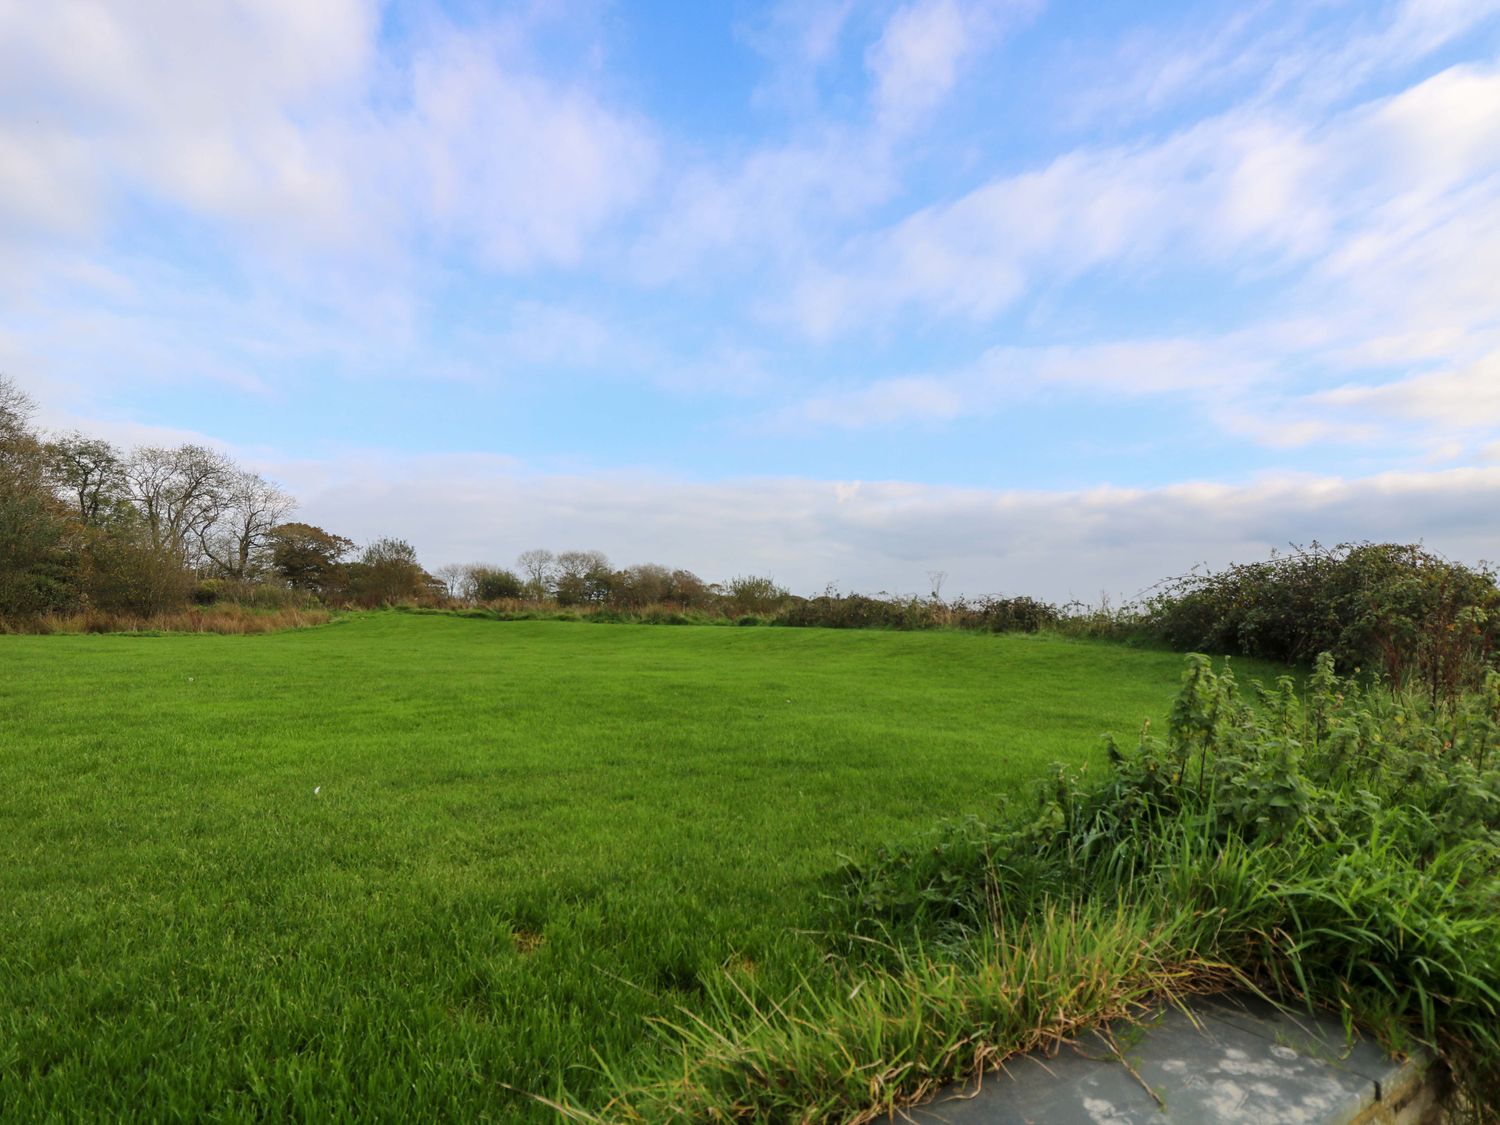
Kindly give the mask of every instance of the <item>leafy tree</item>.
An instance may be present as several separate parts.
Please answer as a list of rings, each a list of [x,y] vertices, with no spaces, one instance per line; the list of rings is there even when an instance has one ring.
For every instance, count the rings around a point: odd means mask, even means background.
[[[78,519],[87,526],[96,527],[117,515],[126,500],[125,463],[120,451],[108,442],[75,432],[49,443],[46,449],[48,470],[54,485],[75,506]]]
[[[594,550],[575,550],[560,553],[556,559],[556,575],[554,581],[554,595],[560,605],[574,605],[602,602],[608,594],[611,575],[608,561],[602,552]]]
[[[155,544],[143,519],[128,509],[126,515],[107,526],[88,528],[80,585],[89,605],[104,610],[148,616],[178,608],[188,601],[194,580],[177,556]]]
[[[330,596],[342,591],[345,585],[343,559],[356,548],[351,540],[306,523],[288,522],[273,528],[267,537],[271,553],[271,568],[294,588],[306,590],[321,596]]]
[[[30,417],[35,404],[10,378],[0,375],[0,615],[25,615],[64,605],[72,595],[73,527],[66,509],[49,487],[45,449],[30,429]]]
[[[739,576],[728,581],[726,594],[736,612],[762,615],[776,612],[786,601],[790,593],[769,577],[753,576]]]
[[[364,550],[359,560],[349,568],[351,594],[359,604],[367,606],[386,605],[417,598],[428,592],[430,578],[419,565],[414,547],[404,540],[383,536],[371,542]]]
[[[680,569],[674,570],[658,564],[647,563],[635,565],[614,573],[610,578],[609,601],[614,605],[628,609],[640,609],[653,604],[672,604],[686,609],[709,604],[715,597],[705,582],[690,571]]]
[[[526,584],[520,576],[508,569],[481,564],[476,564],[467,568],[469,594],[474,600],[482,602],[521,598],[526,593]]]

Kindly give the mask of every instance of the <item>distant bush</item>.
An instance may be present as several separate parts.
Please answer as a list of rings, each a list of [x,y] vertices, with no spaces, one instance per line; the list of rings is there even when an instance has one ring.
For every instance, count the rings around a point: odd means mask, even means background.
[[[476,565],[468,569],[465,577],[468,584],[467,592],[473,600],[486,603],[506,599],[521,599],[525,593],[525,582],[518,574],[506,568],[483,565]]]
[[[975,601],[960,599],[948,604],[936,598],[874,596],[829,592],[814,598],[792,598],[776,617],[774,622],[788,626],[842,628],[883,628],[903,630],[954,628],[995,632],[1033,632],[1057,627],[1063,618],[1060,610],[1049,604],[1029,597],[987,598]]]
[[[1222,572],[1190,575],[1171,582],[1148,603],[1147,615],[1152,633],[1179,650],[1245,654],[1288,663],[1309,662],[1318,652],[1331,652],[1342,672],[1362,668],[1384,676],[1393,686],[1420,685],[1433,698],[1451,698],[1463,687],[1477,685],[1493,662],[1500,633],[1500,592],[1492,569],[1464,567],[1414,545],[1361,543],[1325,549],[1316,544],[1264,562],[1234,566]]]
[[[952,607],[956,621],[961,627],[982,629],[992,632],[1017,632],[1032,633],[1057,627],[1062,619],[1062,612],[1051,604],[1026,596],[1007,597],[994,597],[971,603],[960,600]]]
[[[827,593],[811,599],[796,599],[784,608],[777,619],[779,624],[804,627],[815,626],[830,628],[929,628],[933,626],[928,615],[904,602],[854,594],[845,595]]]
[[[365,548],[358,561],[347,565],[346,570],[351,600],[357,605],[365,608],[429,600],[436,595],[429,578],[418,563],[415,550],[409,542],[393,537],[382,537],[374,540]]]
[[[298,589],[273,581],[260,581],[244,579],[209,578],[199,580],[192,591],[191,600],[197,606],[233,605],[256,610],[307,609],[322,608],[319,599],[310,591]]]
[[[789,591],[779,585],[771,577],[751,576],[737,576],[724,585],[724,599],[732,614],[755,614],[764,616],[774,613],[784,605],[790,596]]]

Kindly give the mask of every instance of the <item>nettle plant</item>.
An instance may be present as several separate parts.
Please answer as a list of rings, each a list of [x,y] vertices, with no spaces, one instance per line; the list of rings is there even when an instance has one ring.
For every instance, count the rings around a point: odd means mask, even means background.
[[[1107,737],[1108,772],[1102,779],[1058,766],[1030,801],[1006,805],[992,821],[972,817],[944,824],[919,841],[880,850],[866,861],[846,865],[839,877],[842,922],[855,934],[921,933],[924,940],[963,940],[977,930],[1010,924],[1048,902],[1094,895],[1126,900],[1150,892],[1186,835],[1205,856],[1314,847],[1334,857],[1366,853],[1375,838],[1402,864],[1419,871],[1462,852],[1464,886],[1493,885],[1500,866],[1500,674],[1489,672],[1481,690],[1435,706],[1423,693],[1394,692],[1335,674],[1333,657],[1323,654],[1300,695],[1290,675],[1245,697],[1230,668],[1217,672],[1207,656],[1191,655],[1164,736],[1144,725],[1135,746],[1126,748]]]

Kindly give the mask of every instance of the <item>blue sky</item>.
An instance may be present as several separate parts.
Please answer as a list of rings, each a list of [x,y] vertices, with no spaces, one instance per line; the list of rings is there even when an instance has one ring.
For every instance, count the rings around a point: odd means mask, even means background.
[[[528,546],[599,547],[620,563],[663,560],[714,577],[769,571],[795,587],[925,590],[930,570],[949,573],[948,591],[1124,596],[1201,561],[1217,566],[1307,539],[1412,538],[1467,561],[1500,556],[1500,4],[1487,0],[1133,5],[1005,0],[802,0],[796,3],[441,2],[0,2],[0,368],[42,401],[46,425],[102,433],[121,443],[208,440],[288,484],[308,519],[355,538],[404,535],[430,564],[511,557]]]

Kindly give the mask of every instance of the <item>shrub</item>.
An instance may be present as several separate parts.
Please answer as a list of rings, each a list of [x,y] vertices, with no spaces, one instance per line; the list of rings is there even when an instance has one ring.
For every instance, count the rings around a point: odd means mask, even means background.
[[[1500,1106],[1500,932],[1492,923],[1500,882],[1500,673],[1448,708],[1419,695],[1366,688],[1336,675],[1332,655],[1324,654],[1300,700],[1288,676],[1247,704],[1228,670],[1217,674],[1205,656],[1191,656],[1165,739],[1144,732],[1133,751],[1108,743],[1111,770],[1101,785],[1061,771],[1026,804],[989,823],[972,818],[942,826],[929,837],[847,866],[840,879],[841,929],[852,934],[962,946],[980,932],[1032,923],[1041,911],[1067,903],[1117,904],[1166,919],[1176,912],[1213,921],[1176,952],[1180,958],[1232,964],[1243,977],[1283,996],[1330,1006],[1369,1024],[1395,1044],[1419,1040],[1445,1054],[1480,1105]]]
[[[1317,545],[1260,563],[1234,566],[1220,573],[1190,575],[1173,581],[1151,600],[1147,608],[1150,631],[1175,648],[1220,653],[1240,653],[1288,663],[1308,663],[1318,652],[1331,652],[1342,671],[1362,668],[1378,672],[1394,685],[1419,685],[1433,699],[1454,697],[1464,687],[1477,687],[1493,660],[1500,631],[1500,593],[1492,569],[1464,567],[1413,545],[1364,543],[1325,549]]]
[[[732,579],[726,584],[725,597],[732,613],[740,615],[747,614],[767,615],[775,612],[788,600],[789,592],[769,577],[751,576],[739,576]]]
[[[473,600],[484,602],[520,599],[525,592],[525,584],[521,577],[509,569],[483,565],[476,565],[470,569],[467,578]]]

